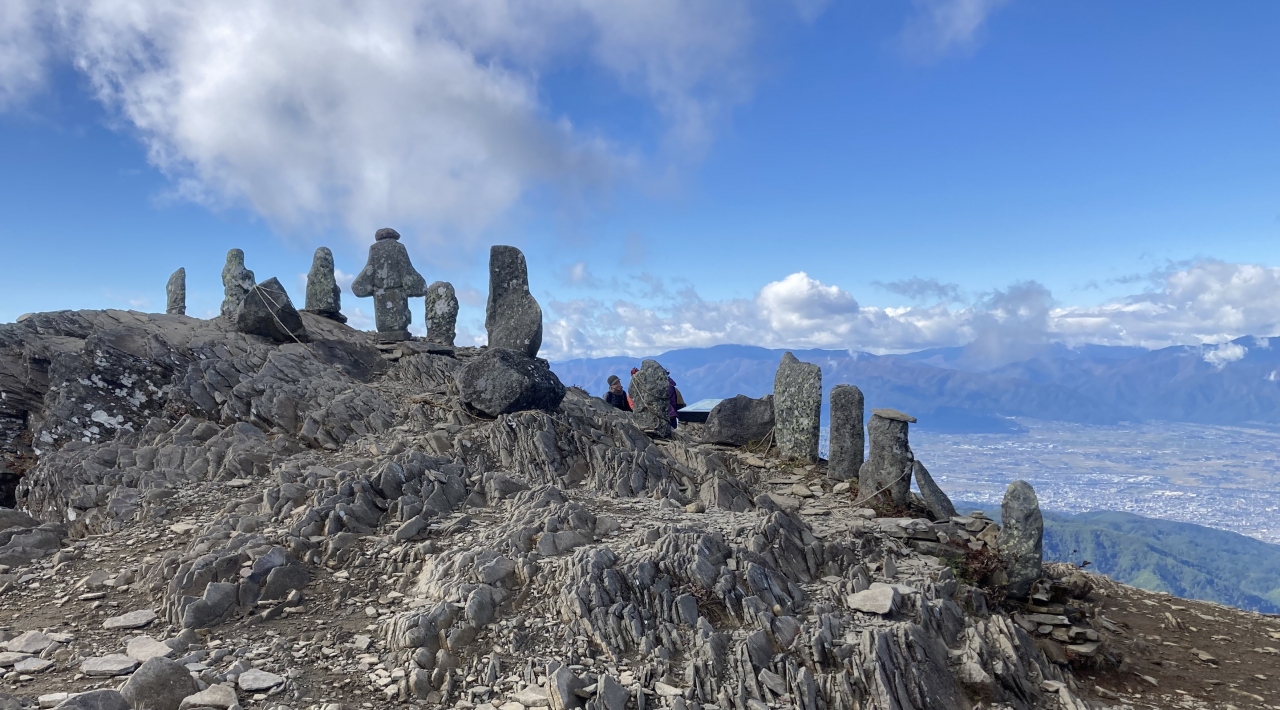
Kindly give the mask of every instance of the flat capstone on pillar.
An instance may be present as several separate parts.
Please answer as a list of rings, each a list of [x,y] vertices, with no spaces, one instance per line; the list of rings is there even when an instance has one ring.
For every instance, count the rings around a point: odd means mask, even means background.
[[[352,283],[352,292],[356,297],[374,297],[375,319],[379,342],[397,342],[411,339],[408,327],[412,320],[407,298],[425,296],[426,281],[414,268],[396,230],[384,227],[376,232],[374,244],[370,246],[368,262]]]
[[[875,409],[867,428],[870,439],[870,454],[859,470],[859,498],[868,501],[875,501],[901,508],[906,506],[909,501],[911,480],[914,469],[914,456],[908,442],[908,425],[917,422],[916,418],[894,409]]]

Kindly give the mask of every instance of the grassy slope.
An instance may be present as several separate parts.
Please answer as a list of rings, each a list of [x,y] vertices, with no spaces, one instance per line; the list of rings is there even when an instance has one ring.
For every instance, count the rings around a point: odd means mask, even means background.
[[[1090,568],[1125,583],[1149,590],[1167,592],[1181,597],[1206,600],[1268,613],[1280,613],[1280,547],[1236,534],[1191,524],[1152,519],[1122,512],[1095,512],[1071,516],[1046,512],[1045,559],[1080,563],[1083,559],[1091,562]]]

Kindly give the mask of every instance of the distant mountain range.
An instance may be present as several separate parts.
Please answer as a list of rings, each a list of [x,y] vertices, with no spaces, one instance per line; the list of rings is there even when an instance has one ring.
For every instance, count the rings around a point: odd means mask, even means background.
[[[1071,348],[1058,344],[1021,347],[1017,354],[994,358],[972,346],[929,350],[903,355],[884,355],[834,350],[794,350],[796,357],[822,366],[824,392],[839,383],[857,384],[866,395],[868,408],[893,407],[921,418],[920,426],[953,432],[994,432],[1019,430],[1012,417],[1095,424],[1158,420],[1221,424],[1280,424],[1280,347],[1272,348],[1266,338],[1245,337],[1217,346],[1178,346],[1156,350],[1128,347],[1094,346]],[[745,394],[759,397],[772,391],[774,374],[783,351],[740,345],[723,345],[707,348],[674,350],[654,357],[671,372],[687,402]],[[639,365],[641,358],[611,357],[554,362],[552,367],[566,384],[576,384],[601,395],[609,374],[618,374],[626,382],[630,369]]]

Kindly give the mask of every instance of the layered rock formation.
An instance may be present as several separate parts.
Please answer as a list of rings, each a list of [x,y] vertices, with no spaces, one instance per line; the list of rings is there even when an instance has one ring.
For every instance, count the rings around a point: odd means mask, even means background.
[[[56,638],[24,637],[12,661],[48,661],[20,691],[32,695],[88,691],[104,678],[132,676],[122,689],[93,691],[138,710],[141,698],[180,699],[179,707],[323,708],[327,702],[389,707],[803,708],[1082,708],[1077,681],[1015,617],[992,605],[983,582],[956,577],[970,553],[987,549],[999,530],[980,518],[884,518],[852,505],[857,489],[828,480],[819,466],[702,442],[677,430],[644,432],[639,418],[544,376],[526,351],[459,348],[454,358],[403,346],[378,349],[377,338],[306,311],[297,314],[310,340],[281,342],[241,332],[228,322],[100,311],[44,314],[0,327],[0,384],[18,433],[0,444],[11,454],[24,439],[39,448],[19,490],[20,503],[49,535],[61,538],[62,551],[10,566],[43,582],[21,600],[45,600],[13,626]],[[666,396],[665,370],[646,362],[654,396]],[[1088,622],[1063,615],[1071,634]]]

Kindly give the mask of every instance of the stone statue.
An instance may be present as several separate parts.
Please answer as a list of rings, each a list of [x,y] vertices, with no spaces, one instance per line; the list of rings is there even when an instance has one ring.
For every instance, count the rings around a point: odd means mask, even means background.
[[[454,287],[448,282],[436,281],[427,288],[426,303],[427,340],[429,344],[451,348],[455,346],[456,330],[456,321],[459,310],[459,306]]]
[[[395,342],[409,340],[411,336],[407,329],[411,321],[411,313],[408,306],[408,298],[425,296],[426,280],[414,269],[404,246],[399,242],[400,236],[395,229],[383,228],[376,231],[374,244],[370,247],[368,261],[352,284],[352,293],[358,297],[374,297],[375,319],[379,340],[383,342]]]
[[[185,315],[186,309],[186,297],[185,268],[180,267],[171,275],[166,286],[167,304],[166,313],[173,315]]]
[[[489,292],[486,312],[486,328],[488,335],[488,346],[514,349],[525,353],[531,357],[536,357],[541,345],[543,333],[542,312],[538,303],[530,293],[526,261],[522,252],[516,247],[498,245],[491,247]]]
[[[336,281],[333,256],[328,247],[320,247],[314,252],[313,261],[307,280],[305,310],[341,323],[346,323],[347,319],[341,312],[341,290]]]
[[[244,253],[241,249],[230,249],[227,255],[226,263],[222,272],[222,280],[224,288],[224,299],[221,305],[221,314],[226,317],[235,318],[241,304],[248,293],[255,285],[255,277],[253,272],[245,268]]]
[[[821,384],[821,368],[817,365],[800,361],[790,352],[785,352],[775,376],[774,392],[775,436],[780,456],[784,459],[812,463],[817,462],[819,453],[820,421],[822,391]]]

